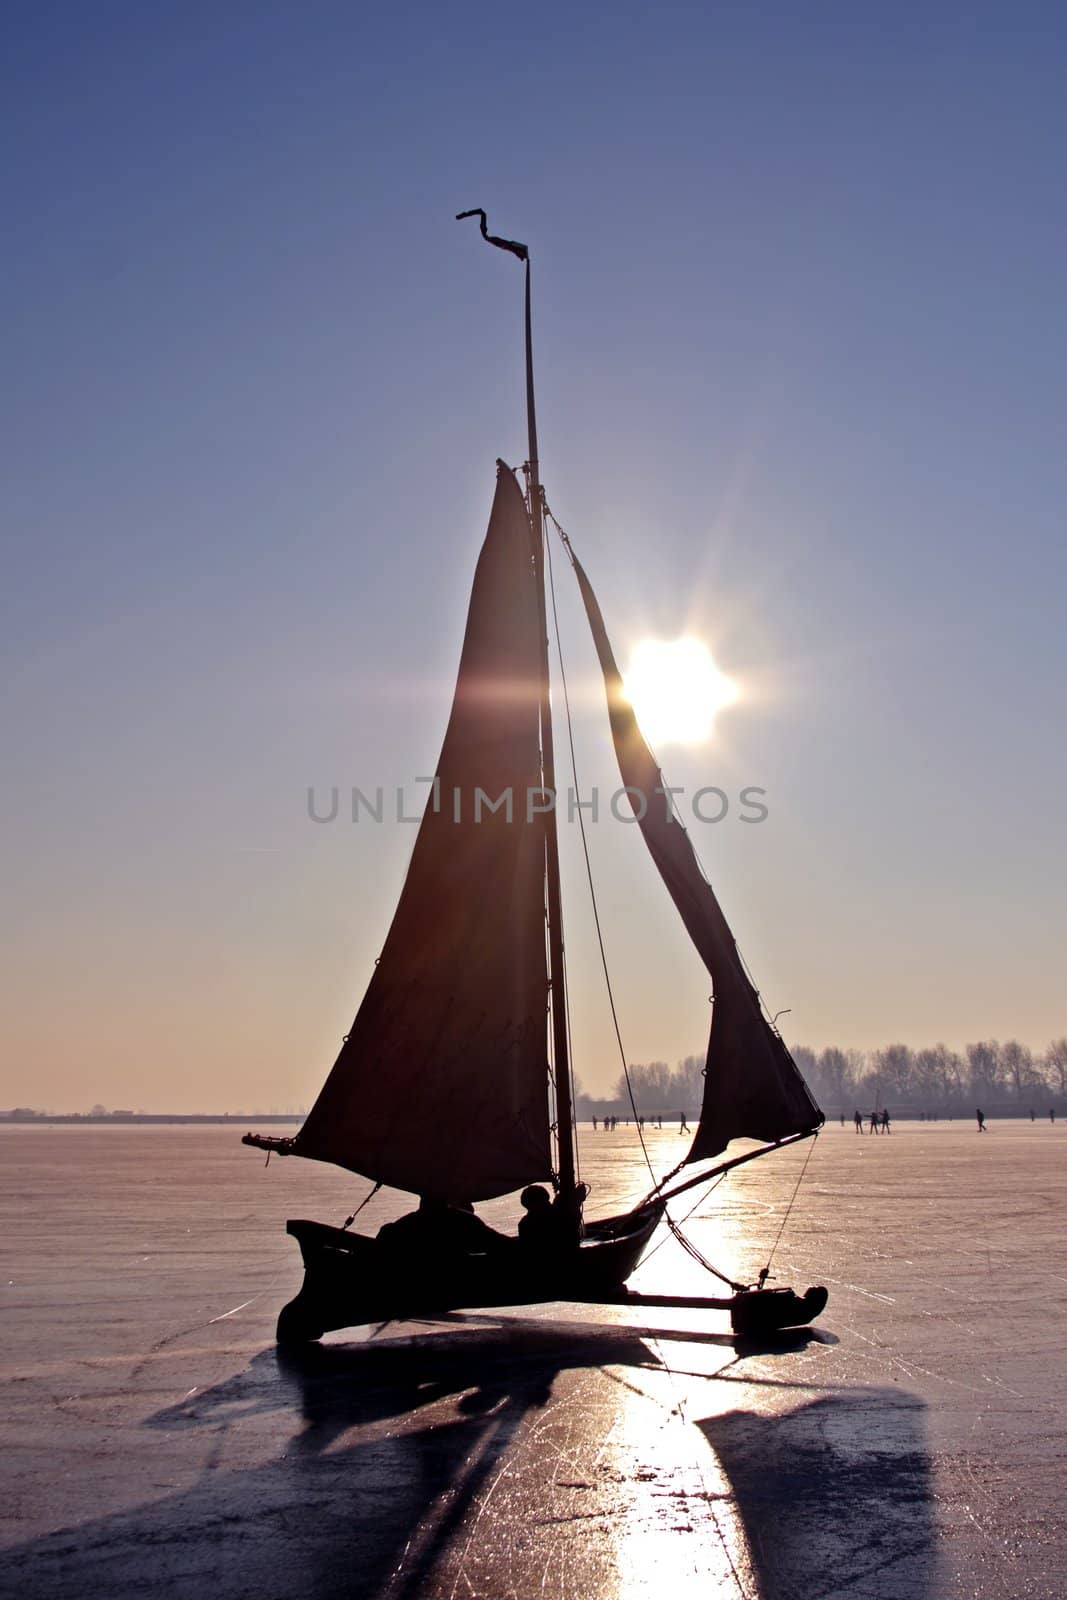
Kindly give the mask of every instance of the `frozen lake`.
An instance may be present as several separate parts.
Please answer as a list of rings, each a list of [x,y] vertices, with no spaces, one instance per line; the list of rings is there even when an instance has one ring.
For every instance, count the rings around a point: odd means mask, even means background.
[[[792,1336],[771,1352],[738,1353],[723,1314],[653,1312],[635,1329],[618,1312],[560,1306],[334,1335],[299,1358],[275,1354],[273,1321],[302,1276],[286,1216],[340,1222],[370,1187],[334,1169],[242,1150],[232,1128],[26,1127],[0,1130],[4,1316],[1,1593],[26,1597],[485,1597],[857,1600],[1061,1599],[1067,1591],[1064,1527],[1067,1127],[997,1122],[980,1138],[971,1123],[899,1124],[887,1139],[830,1126],[819,1139],[773,1263],[778,1282],[827,1284],[832,1298],[814,1336]],[[805,1145],[740,1169],[699,1205],[686,1230],[733,1277],[753,1276],[767,1258],[807,1151]],[[592,1216],[630,1203],[650,1186],[633,1128],[580,1138]],[[716,1294],[715,1282],[668,1240],[632,1280],[636,1289]],[[659,1171],[677,1161],[683,1144],[674,1130],[648,1135]],[[358,1220],[370,1230],[404,1207],[377,1198]],[[513,1227],[518,1207],[504,1201],[478,1209],[496,1226]]]

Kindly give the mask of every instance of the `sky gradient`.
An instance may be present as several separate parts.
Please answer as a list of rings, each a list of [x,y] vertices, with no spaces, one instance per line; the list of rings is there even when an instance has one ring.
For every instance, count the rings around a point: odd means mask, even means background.
[[[587,566],[622,661],[642,638],[698,634],[742,690],[710,746],[662,752],[672,783],[766,789],[767,821],[694,827],[694,840],[757,980],[791,1042],[861,1046],[1015,1036],[1036,1047],[1067,1029],[1063,993],[1067,675],[1064,406],[1064,16],[1051,6],[916,8],[540,7],[533,37],[518,6],[120,5],[11,5],[4,15],[3,516],[4,981],[0,1105],[210,1110],[302,1107],[315,1095],[356,1008],[395,904],[414,828],[309,821],[306,788],[410,784],[437,759],[497,457],[522,462],[521,268],[451,217],[471,205],[532,248],[542,468],[549,499]],[[603,821],[591,841],[629,1058],[671,1060],[705,1046],[708,984],[632,828]],[[606,1091],[618,1073],[573,829],[562,829],[576,1071],[586,1089]],[[592,650],[556,561],[584,782],[615,787]]]

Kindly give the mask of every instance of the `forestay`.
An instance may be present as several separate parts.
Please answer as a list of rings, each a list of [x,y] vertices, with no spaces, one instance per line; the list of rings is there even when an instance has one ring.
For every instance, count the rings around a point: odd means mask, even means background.
[[[620,771],[647,846],[693,942],[712,976],[714,999],[701,1116],[687,1162],[719,1155],[733,1138],[743,1137],[771,1141],[818,1127],[824,1121],[781,1037],[766,1019],[757,994],[744,969],[735,942],[713,890],[703,874],[687,833],[670,808],[661,772],[642,735],[624,690],[597,599],[581,564],[571,555],[603,672],[613,739]]]
[[[488,532],[478,561],[454,700],[431,796],[420,826],[401,898],[368,990],[332,1072],[293,1145],[293,1153],[336,1163],[390,1186],[452,1200],[484,1200],[550,1177],[552,1164],[548,1109],[547,1020],[548,983],[544,920],[545,836],[538,814],[528,817],[527,794],[540,786],[539,700],[542,653],[530,523],[520,488],[511,472],[501,467]]]

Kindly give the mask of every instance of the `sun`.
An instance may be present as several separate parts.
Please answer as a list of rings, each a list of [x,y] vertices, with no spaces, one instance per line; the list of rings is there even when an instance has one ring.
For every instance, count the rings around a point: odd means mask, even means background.
[[[706,646],[696,639],[683,638],[672,641],[645,639],[634,650],[629,669],[624,676],[624,688],[644,735],[654,747],[675,744],[697,745],[711,738],[717,713],[737,700],[739,691],[735,682],[719,670]]]

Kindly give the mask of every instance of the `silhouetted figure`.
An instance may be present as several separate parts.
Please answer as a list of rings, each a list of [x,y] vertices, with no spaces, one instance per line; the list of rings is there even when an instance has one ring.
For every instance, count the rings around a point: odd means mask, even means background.
[[[657,1126],[660,1131],[662,1131],[662,1114],[658,1114]]]
[[[1050,1123],[1054,1124],[1056,1115],[1054,1108],[1050,1108],[1049,1115],[1050,1119]]]
[[[1032,1107],[1030,1110],[1030,1119],[1033,1124],[1036,1120],[1036,1116],[1035,1112]]]
[[[871,1112],[869,1128],[871,1133],[876,1134],[880,1132],[880,1121],[878,1112],[876,1110]]]
[[[887,1134],[891,1132],[890,1123],[890,1115],[887,1109],[883,1109],[881,1117],[881,1131]]]
[[[976,1109],[977,1129],[981,1133],[986,1131],[986,1122],[984,1114],[981,1109]]]
[[[512,1248],[515,1241],[493,1229],[474,1214],[472,1206],[467,1202],[452,1203],[424,1196],[420,1198],[418,1209],[382,1226],[376,1238],[389,1251],[430,1255],[436,1260],[446,1257],[499,1254]]]
[[[518,1225],[518,1236],[521,1243],[525,1246],[539,1250],[556,1247],[560,1242],[558,1218],[553,1212],[552,1198],[547,1189],[537,1185],[531,1185],[524,1189],[519,1198],[525,1212]]]
[[[862,1135],[863,1133],[863,1117],[857,1108],[854,1113],[854,1124],[856,1133]]]
[[[526,1213],[518,1223],[518,1238],[524,1249],[543,1255],[550,1255],[574,1248],[581,1237],[580,1207],[589,1192],[586,1185],[579,1183],[576,1187],[573,1207],[565,1205],[561,1197],[552,1199],[547,1189],[538,1185],[530,1185],[520,1193],[520,1201]]]
[[[844,1112],[842,1111],[840,1114],[840,1124],[842,1128],[845,1126],[845,1121],[846,1121]]]
[[[598,1118],[594,1115],[592,1119],[592,1125],[593,1131],[597,1131],[598,1123]]]
[[[679,1133],[684,1134],[690,1132],[684,1111],[680,1113],[680,1120]]]

